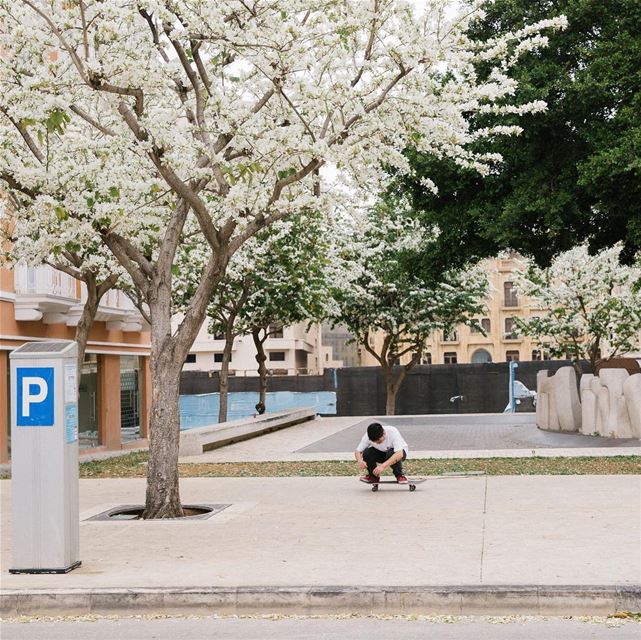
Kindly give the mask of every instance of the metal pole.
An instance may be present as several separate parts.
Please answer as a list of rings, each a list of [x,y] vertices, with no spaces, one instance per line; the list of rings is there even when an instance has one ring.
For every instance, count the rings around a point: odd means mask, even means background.
[[[509,400],[510,410],[512,413],[516,413],[516,400],[514,390],[515,375],[515,371],[518,366],[518,362],[512,360],[509,364]]]

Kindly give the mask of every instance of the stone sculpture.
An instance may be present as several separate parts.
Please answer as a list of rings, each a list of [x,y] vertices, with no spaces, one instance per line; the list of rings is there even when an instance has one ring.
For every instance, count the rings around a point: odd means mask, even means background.
[[[547,371],[540,371],[537,376],[537,425],[542,429],[558,431],[574,431],[578,429],[585,435],[598,435],[614,438],[641,438],[641,373],[630,374],[624,368],[601,368],[598,375],[584,374],[580,382],[580,398],[576,388],[574,368],[570,367],[563,367],[550,377]]]

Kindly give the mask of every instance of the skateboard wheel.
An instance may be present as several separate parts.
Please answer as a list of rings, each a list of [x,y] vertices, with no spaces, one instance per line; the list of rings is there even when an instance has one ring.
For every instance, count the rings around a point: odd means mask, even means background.
[[[379,488],[378,485],[374,484],[371,489],[372,491],[373,492],[377,492]]]
[[[416,487],[416,485],[412,484],[410,484],[409,487],[410,492],[415,491]]]

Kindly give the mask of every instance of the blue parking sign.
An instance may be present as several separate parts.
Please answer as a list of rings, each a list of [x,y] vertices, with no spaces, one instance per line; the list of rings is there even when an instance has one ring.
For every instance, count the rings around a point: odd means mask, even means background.
[[[17,375],[17,401],[16,406],[17,426],[24,426],[41,427],[54,426],[54,367],[18,367],[16,371]]]

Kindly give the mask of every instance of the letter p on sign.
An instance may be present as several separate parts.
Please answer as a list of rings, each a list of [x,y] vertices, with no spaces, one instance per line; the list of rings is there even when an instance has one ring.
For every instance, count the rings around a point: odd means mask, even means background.
[[[16,426],[54,426],[54,367],[25,367],[17,369],[17,396],[16,401],[17,419]]]

